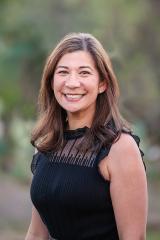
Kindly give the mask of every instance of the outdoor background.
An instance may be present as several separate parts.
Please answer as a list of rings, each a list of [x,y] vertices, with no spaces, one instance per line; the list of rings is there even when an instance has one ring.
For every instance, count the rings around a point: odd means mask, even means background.
[[[43,67],[47,56],[52,50],[61,37],[70,32],[89,32],[96,36],[103,44],[110,56],[119,82],[121,92],[120,107],[123,114],[131,123],[136,134],[140,135],[141,141],[141,148],[145,153],[144,159],[147,167],[147,172],[149,195],[149,210],[147,234],[147,240],[153,240],[160,239],[160,106],[160,33],[159,29],[160,23],[160,0],[60,0],[33,0],[0,0],[0,240],[20,240],[24,239],[30,221],[31,209],[31,204],[29,190],[32,176],[30,169],[30,165],[33,153],[33,148],[30,143],[30,134],[35,122],[37,114],[37,107],[36,103]]]

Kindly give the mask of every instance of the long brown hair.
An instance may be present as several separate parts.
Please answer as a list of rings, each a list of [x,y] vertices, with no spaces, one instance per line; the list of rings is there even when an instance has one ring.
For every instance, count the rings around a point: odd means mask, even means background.
[[[58,44],[49,56],[47,60],[44,68],[38,100],[39,112],[39,118],[32,132],[31,141],[32,145],[36,147],[40,151],[44,152],[53,150],[57,150],[64,144],[64,138],[63,138],[66,125],[66,112],[59,104],[56,99],[51,84],[52,84],[54,72],[57,64],[63,55],[76,51],[82,50],[90,53],[94,61],[100,76],[100,81],[106,81],[107,85],[106,91],[98,95],[96,103],[96,109],[91,128],[88,130],[84,139],[85,144],[81,145],[81,150],[84,151],[93,146],[95,141],[99,140],[101,146],[111,143],[120,136],[122,129],[128,128],[127,123],[121,116],[119,112],[118,105],[119,89],[116,77],[114,73],[110,59],[100,42],[93,36],[87,33],[72,33],[65,36]]]

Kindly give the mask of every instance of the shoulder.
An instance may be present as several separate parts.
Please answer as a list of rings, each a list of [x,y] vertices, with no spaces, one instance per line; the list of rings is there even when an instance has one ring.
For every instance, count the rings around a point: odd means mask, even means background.
[[[133,172],[144,171],[144,167],[141,155],[140,150],[135,140],[130,134],[122,133],[118,140],[113,144],[107,157],[108,170],[109,170],[111,176],[118,173],[123,173],[123,176],[130,174]]]
[[[140,150],[135,140],[132,135],[126,133],[122,133],[117,141],[113,143],[110,149],[109,153],[103,160],[100,165],[100,169],[103,176],[108,180],[112,180],[113,177],[118,177],[132,174],[134,172],[138,173],[139,172],[144,171],[144,167],[142,159]]]
[[[130,156],[135,155],[140,156],[140,151],[135,140],[131,135],[126,133],[122,133],[118,139],[118,140],[113,143],[110,150],[108,157],[112,156],[113,157],[117,156],[120,157],[125,157],[126,155],[126,154]]]

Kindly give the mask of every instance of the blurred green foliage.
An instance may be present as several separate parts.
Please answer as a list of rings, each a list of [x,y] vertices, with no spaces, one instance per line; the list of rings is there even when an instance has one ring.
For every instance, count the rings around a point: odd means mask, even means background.
[[[147,236],[147,240],[159,240],[160,236],[160,231],[148,231]]]

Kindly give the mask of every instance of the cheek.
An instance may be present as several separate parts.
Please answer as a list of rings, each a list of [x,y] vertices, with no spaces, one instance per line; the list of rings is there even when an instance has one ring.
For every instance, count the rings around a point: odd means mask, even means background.
[[[56,77],[54,77],[53,80],[52,84],[52,88],[54,91],[55,92],[59,91],[62,85],[62,81],[60,81],[60,79]]]
[[[62,95],[61,94],[62,88],[63,90],[64,81],[61,80],[63,79],[56,77],[54,77],[52,83],[52,90],[53,88],[54,95],[58,103],[61,105]]]
[[[98,88],[99,84],[100,83],[96,80],[98,79],[93,79],[93,80],[89,82],[88,86],[88,90],[89,88],[90,90],[93,94],[96,94],[98,92],[99,86]]]

